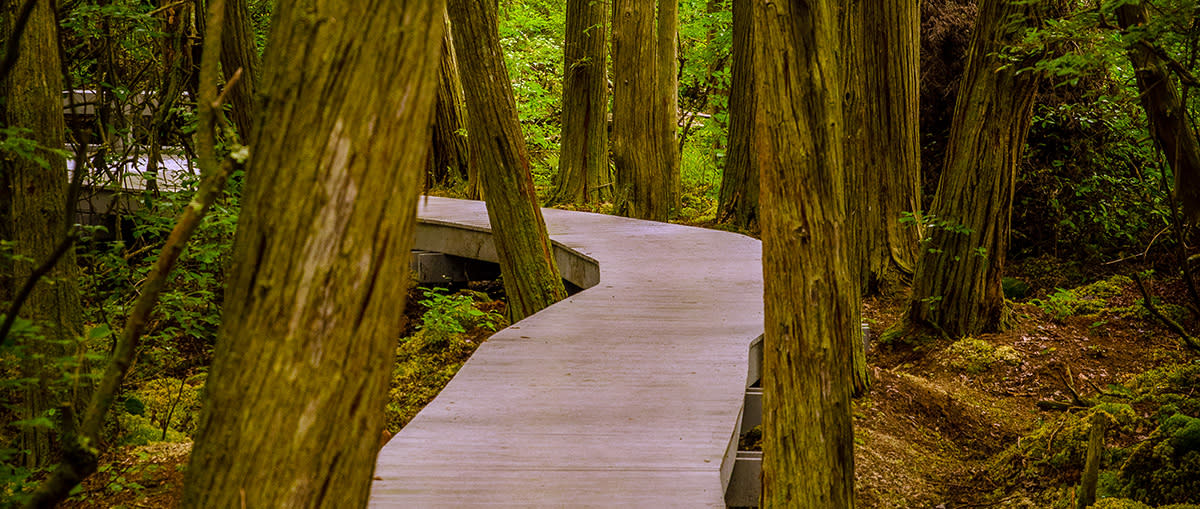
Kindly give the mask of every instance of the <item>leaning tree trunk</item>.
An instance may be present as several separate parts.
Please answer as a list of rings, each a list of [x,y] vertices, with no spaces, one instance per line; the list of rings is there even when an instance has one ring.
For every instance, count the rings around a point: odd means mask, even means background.
[[[279,2],[264,65],[264,92],[257,118],[254,134],[242,215],[234,245],[235,265],[227,287],[223,320],[206,389],[207,397],[186,477],[183,507],[361,507],[366,504],[384,416],[383,411],[408,274],[407,256],[414,233],[416,200],[429,143],[421,134],[429,129],[435,96],[443,7],[440,1],[400,0],[383,7],[364,0],[341,0],[315,3]]]
[[[607,66],[609,4],[607,0],[568,0],[566,7],[566,27],[565,31],[562,131],[559,171],[555,179],[555,190],[553,201],[559,203],[597,203],[611,199],[613,182],[609,162],[609,146],[607,114],[608,99]]]
[[[756,229],[758,220],[759,172],[753,152],[754,126],[754,115],[757,94],[753,67],[754,41],[752,10],[755,2],[745,1],[735,1],[732,7],[733,28],[731,89],[736,92],[729,94],[728,102],[729,120],[727,159],[722,178],[718,203],[718,220],[745,229]]]
[[[754,156],[760,165],[765,319],[763,387],[762,507],[849,508],[854,504],[853,434],[850,407],[852,384],[849,357],[859,287],[849,276],[846,234],[840,98],[836,58],[838,43],[835,1],[784,1],[754,0],[758,97]]]
[[[479,168],[490,221],[497,250],[511,317],[515,322],[567,297],[533,186],[524,139],[517,116],[515,101],[499,41],[496,2],[474,0],[449,0],[449,7],[463,79],[471,132],[469,139],[472,165]]]
[[[1187,117],[1187,111],[1173,82],[1165,69],[1165,65],[1155,53],[1149,43],[1134,37],[1127,50],[1128,56],[1134,67],[1142,105],[1147,117],[1151,133],[1164,154],[1174,173],[1176,197],[1182,204],[1186,217],[1193,223],[1200,222],[1200,142]],[[1128,32],[1146,23],[1145,7],[1140,3],[1126,3],[1116,9],[1118,21],[1122,29]]]
[[[239,68],[242,72],[239,81],[226,93],[231,107],[230,118],[244,143],[252,137],[251,129],[253,125],[254,113],[254,95],[259,83],[260,75],[260,65],[255,40],[255,36],[246,0],[225,0],[225,23],[222,31],[221,66],[225,79],[229,80]]]
[[[427,173],[434,181],[443,183],[455,180],[466,182],[468,190],[468,198],[480,199],[479,180],[474,171],[468,170],[469,164],[468,142],[465,132],[467,128],[465,103],[448,15],[443,16],[445,29],[443,37],[436,105],[432,134],[430,157]]]
[[[39,146],[28,157],[11,152],[0,153],[0,197],[6,223],[3,227],[6,240],[15,241],[7,291],[21,287],[38,266],[46,262],[66,235],[70,224],[65,216],[67,173],[65,160],[59,155],[46,152],[45,148],[62,149],[65,145],[61,73],[56,20],[51,2],[35,2],[19,44],[19,51],[8,76],[0,84],[3,101],[0,111],[3,127],[29,130],[23,135]],[[21,377],[37,381],[24,383],[18,412],[22,420],[43,417],[64,398],[63,373],[55,371],[44,359],[56,359],[69,353],[68,344],[77,338],[82,329],[82,309],[77,281],[78,270],[73,250],[69,248],[46,277],[37,283],[18,316],[33,321],[41,327],[41,339],[26,338]],[[26,451],[25,466],[33,468],[49,464],[55,449],[49,429],[29,426],[21,431],[16,449]],[[24,1],[10,0],[3,3],[3,34],[14,34],[14,22]],[[86,390],[64,395],[78,410],[87,400]],[[6,300],[15,296],[6,292]]]
[[[1015,175],[1031,120],[1032,106],[1038,80],[1033,72],[1017,72],[1023,67],[1001,59],[999,52],[1023,35],[1010,20],[1024,20],[1018,28],[1032,23],[1039,10],[1038,4],[1029,4],[1015,0],[982,0],[965,71],[959,89],[944,166],[930,216],[922,218],[929,230],[918,262],[908,316],[911,323],[928,325],[954,337],[1001,329],[1005,316],[1001,279],[1008,244]]]
[[[680,166],[680,149],[677,141],[678,121],[678,60],[677,56],[678,42],[678,0],[658,0],[656,53],[657,65],[656,84],[658,103],[656,110],[660,140],[660,153],[663,159],[662,168],[669,181],[669,208],[676,211],[681,210],[682,188]]]
[[[671,177],[664,168],[657,110],[659,106],[657,84],[655,13],[655,0],[614,0],[612,24],[613,86],[613,106],[612,155],[616,173],[617,206],[624,215],[638,218],[665,221],[669,218]]]

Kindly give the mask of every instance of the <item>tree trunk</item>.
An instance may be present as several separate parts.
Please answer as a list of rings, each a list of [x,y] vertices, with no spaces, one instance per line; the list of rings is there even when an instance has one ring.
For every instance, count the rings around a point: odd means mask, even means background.
[[[396,339],[400,330],[416,204],[429,139],[411,134],[428,132],[435,96],[443,7],[440,1],[403,0],[383,7],[361,0],[340,0],[320,3],[279,2],[264,67],[264,91],[257,116],[255,134],[243,208],[234,247],[235,266],[227,286],[225,310],[206,390],[207,397],[186,477],[183,507],[363,507],[368,498]]]
[[[1129,45],[1127,50],[1128,56],[1134,67],[1142,105],[1147,117],[1151,133],[1164,154],[1174,174],[1176,198],[1182,203],[1185,215],[1193,223],[1200,222],[1200,143],[1187,118],[1187,111],[1163,63],[1146,42],[1136,38]],[[1119,25],[1127,32],[1147,22],[1145,7],[1140,3],[1126,3],[1116,9]]]
[[[728,105],[730,127],[728,133],[728,151],[719,194],[718,207],[718,220],[748,230],[756,228],[758,220],[759,180],[759,170],[753,157],[754,115],[756,104],[756,94],[753,57],[755,40],[752,8],[755,2],[735,1],[732,7],[733,28],[731,89],[736,92],[729,94]]]
[[[65,217],[67,177],[66,162],[60,155],[49,153],[44,149],[62,149],[65,145],[62,99],[62,80],[55,14],[51,2],[36,2],[20,40],[19,52],[9,75],[0,85],[3,102],[0,112],[4,127],[28,129],[23,135],[39,145],[29,157],[10,152],[0,154],[0,198],[6,200],[0,206],[5,211],[4,240],[15,241],[6,298],[13,298],[12,289],[23,285],[35,268],[46,262],[67,233],[72,220]],[[18,316],[39,324],[42,338],[27,340],[21,376],[39,381],[25,384],[19,411],[21,420],[40,417],[59,404],[64,388],[59,381],[64,374],[45,361],[72,353],[66,345],[74,342],[82,330],[82,309],[77,281],[78,269],[73,249],[69,249],[47,276],[37,283]],[[17,450],[26,450],[25,465],[32,468],[48,465],[56,449],[49,430],[42,428],[25,428],[21,433]],[[24,1],[10,0],[3,3],[3,35],[13,34],[15,17]],[[87,391],[79,390],[66,399],[78,409],[87,401]],[[32,158],[44,159],[44,167]]]
[[[468,141],[464,133],[466,129],[466,115],[465,102],[448,15],[444,16],[444,29],[437,95],[437,100],[432,131],[432,149],[430,153],[430,167],[428,171],[435,181],[444,183],[454,180],[460,180],[466,182],[468,190],[468,197],[472,199],[480,199],[478,176],[468,169],[469,165]]]
[[[1001,329],[1005,316],[1001,279],[1009,238],[1014,179],[1030,123],[1038,78],[1031,72],[1017,73],[1022,66],[1001,60],[998,52],[1024,34],[1009,21],[1016,18],[1030,24],[1037,13],[1034,5],[1011,0],[982,0],[966,67],[960,86],[944,166],[930,216],[922,218],[928,228],[927,238],[922,244],[908,317],[914,323],[930,325],[954,337]]]
[[[605,0],[568,0],[566,7],[566,25],[564,55],[562,134],[559,171],[556,177],[556,189],[553,200],[558,203],[596,203],[611,200],[613,180],[609,162],[609,146],[607,118],[608,97],[607,68],[609,2]]]
[[[253,125],[255,100],[254,95],[260,80],[260,68],[255,39],[255,35],[246,0],[225,0],[225,13],[221,51],[221,68],[227,82],[238,69],[242,69],[242,74],[237,83],[226,94],[231,105],[230,118],[236,128],[243,144],[252,138],[251,129]]]
[[[662,167],[669,181],[669,206],[672,212],[681,209],[682,189],[680,167],[680,152],[677,140],[678,122],[678,95],[679,91],[678,74],[678,0],[658,0],[656,53],[657,51],[657,81],[656,86],[659,104],[655,111],[659,115],[660,151],[663,158]]]
[[[461,65],[471,133],[469,137],[471,164],[479,169],[509,306],[509,313],[514,322],[538,311],[566,297],[533,185],[524,138],[519,124],[510,78],[505,66],[498,33],[497,6],[495,2],[471,0],[449,0],[449,11],[456,37],[458,55]]]
[[[851,382],[849,357],[852,330],[859,326],[852,319],[858,298],[858,285],[850,279],[846,239],[840,98],[837,67],[838,35],[834,1],[755,1],[756,70],[758,98],[754,154],[760,169],[765,318],[763,386],[763,476],[762,507],[851,508],[854,502],[853,435],[850,410]]]
[[[865,292],[890,295],[897,293],[912,276],[917,258],[919,229],[899,222],[903,213],[916,213],[920,210],[919,95],[919,2],[906,0],[865,0],[860,2],[848,2],[843,20],[843,38],[850,43],[844,49],[842,69],[847,107],[845,161],[848,171],[848,189],[857,190],[848,195],[847,220],[857,234],[853,259]]]
[[[613,0],[612,45],[614,75],[613,106],[612,155],[616,173],[617,199],[619,210],[628,217],[665,221],[669,218],[671,178],[663,164],[661,141],[657,110],[660,106],[657,84],[655,13],[655,0]]]

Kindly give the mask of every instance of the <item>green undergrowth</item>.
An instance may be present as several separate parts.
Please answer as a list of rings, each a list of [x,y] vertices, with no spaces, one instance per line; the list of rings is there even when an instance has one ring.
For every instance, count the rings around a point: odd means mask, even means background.
[[[466,289],[450,295],[446,290],[418,288],[422,297],[416,302],[424,311],[414,333],[399,340],[386,411],[387,428],[390,433],[396,433],[439,393],[480,344],[495,331],[507,325],[502,302],[496,301],[484,293]]]
[[[1092,418],[1098,414],[1108,423],[1097,496],[1107,500],[1102,507],[1112,508],[1157,506],[1184,507],[1170,504],[1200,504],[1200,395],[1195,391],[1200,384],[1200,361],[1157,368],[1133,377],[1122,384],[1109,385],[1090,406],[1048,418],[1032,431],[992,458],[987,468],[990,478],[998,481],[997,498],[1016,491],[1034,502],[1037,507],[1058,508],[1074,507],[1074,491],[1084,467]]]

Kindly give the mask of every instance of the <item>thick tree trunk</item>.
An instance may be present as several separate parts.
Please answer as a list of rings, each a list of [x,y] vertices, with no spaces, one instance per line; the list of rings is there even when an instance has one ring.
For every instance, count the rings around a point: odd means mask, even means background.
[[[556,189],[553,200],[558,203],[596,203],[610,200],[612,195],[613,178],[609,162],[609,145],[607,118],[608,88],[606,71],[610,6],[608,0],[568,0],[566,7],[566,27],[564,55],[562,134],[559,171],[556,177]]]
[[[1009,238],[1014,179],[1030,123],[1037,79],[1033,72],[1017,73],[1021,66],[1000,60],[1000,50],[1022,35],[1009,20],[1019,19],[1031,24],[1039,10],[1036,4],[1026,4],[1013,0],[982,0],[967,63],[959,88],[945,164],[929,217],[922,218],[929,227],[920,255],[908,316],[911,322],[929,325],[955,337],[1001,329],[1005,316],[1001,279]]]
[[[656,55],[655,0],[613,0],[612,47],[614,75],[613,106],[612,155],[616,173],[617,200],[621,213],[631,217],[663,221],[669,219],[671,178],[664,166],[657,110],[660,103],[658,99]]]
[[[221,51],[221,68],[227,82],[238,69],[242,69],[242,74],[235,86],[226,93],[228,100],[231,105],[230,118],[244,143],[252,138],[251,129],[253,125],[255,100],[254,95],[260,80],[260,67],[253,28],[246,0],[225,0],[225,12]]]
[[[669,179],[669,206],[673,212],[681,209],[682,188],[680,166],[680,152],[677,140],[678,122],[678,95],[679,91],[678,76],[678,0],[658,0],[656,54],[657,52],[657,94],[659,103],[656,109],[658,120],[663,171]]]
[[[383,7],[363,0],[343,0],[317,3],[279,2],[264,68],[264,91],[257,116],[260,127],[254,129],[244,203],[234,249],[235,266],[227,287],[225,311],[206,391],[207,397],[185,481],[184,507],[361,507],[367,504],[395,343],[400,330],[417,195],[428,148],[427,132],[435,98],[443,7],[441,1],[402,0]]]
[[[449,0],[449,7],[463,79],[471,132],[469,139],[472,165],[479,168],[509,307],[509,313],[514,322],[538,311],[566,297],[533,185],[524,138],[519,123],[510,79],[505,66],[498,33],[497,6],[495,2],[471,0]]]
[[[44,166],[30,158],[10,152],[0,154],[0,198],[6,199],[0,206],[5,211],[4,240],[15,241],[10,275],[6,274],[7,298],[13,298],[12,289],[23,285],[35,268],[46,262],[67,233],[68,220],[65,216],[67,177],[66,163],[62,157],[39,148],[33,155],[46,161]],[[3,126],[28,129],[25,135],[42,147],[59,150],[65,145],[62,103],[62,82],[55,16],[51,2],[39,1],[34,6],[20,41],[19,53],[9,75],[0,85],[3,102],[1,109]],[[56,372],[43,360],[68,355],[68,344],[77,338],[82,329],[82,310],[77,281],[78,270],[73,250],[69,250],[35,287],[18,315],[39,324],[43,338],[27,341],[22,377],[37,379],[38,383],[25,383],[19,412],[21,420],[39,417],[59,404],[62,372]],[[26,450],[25,463],[28,467],[45,466],[52,460],[55,448],[48,429],[27,427],[20,435],[17,450]],[[3,3],[3,34],[14,34],[13,25],[23,1],[9,0]],[[68,397],[78,411],[87,400],[86,390]]]
[[[430,153],[428,173],[435,181],[444,183],[454,180],[460,180],[467,183],[469,199],[480,199],[478,176],[468,169],[469,165],[468,139],[464,134],[466,127],[466,109],[448,13],[444,17],[445,32],[443,36],[437,96],[437,101],[432,132],[432,149]]]
[[[1200,222],[1200,143],[1187,118],[1187,111],[1163,63],[1146,41],[1130,42],[1127,53],[1134,67],[1142,105],[1147,117],[1151,133],[1162,150],[1174,173],[1176,197],[1183,206],[1186,217],[1193,223]],[[1122,29],[1128,31],[1146,23],[1145,7],[1140,3],[1126,3],[1115,9]]]
[[[834,1],[754,1],[758,97],[754,155],[761,170],[761,219],[762,223],[765,320],[763,387],[763,507],[851,508],[854,502],[853,436],[850,406],[852,383],[848,359],[859,287],[850,277],[846,239],[840,98],[836,55],[838,50],[837,21]]]
[[[723,173],[718,203],[718,220],[745,229],[755,229],[758,221],[759,171],[753,154],[754,124],[754,113],[756,105],[756,94],[754,70],[754,40],[752,10],[755,3],[748,1],[735,1],[732,7],[733,28],[731,92],[728,100],[729,122],[727,158]]]
[[[866,293],[895,294],[914,273],[920,230],[900,222],[903,213],[915,213],[920,210],[919,95],[919,2],[904,0],[865,0],[861,2],[847,2],[843,19],[843,38],[851,43],[845,47],[842,66],[847,108],[847,144],[844,151],[848,173],[848,189],[856,190],[848,195],[848,221],[856,232],[855,269]]]

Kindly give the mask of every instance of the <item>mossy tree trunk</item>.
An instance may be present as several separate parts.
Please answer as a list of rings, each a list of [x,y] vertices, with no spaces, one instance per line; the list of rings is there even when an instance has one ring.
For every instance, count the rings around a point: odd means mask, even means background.
[[[658,100],[657,110],[660,140],[660,153],[663,159],[662,166],[669,183],[669,214],[681,209],[682,190],[679,146],[678,141],[678,0],[658,0],[656,53],[657,67],[656,85]]]
[[[549,239],[533,185],[524,138],[519,123],[510,78],[506,69],[498,34],[497,6],[494,1],[449,0],[449,8],[464,85],[471,132],[469,136],[471,164],[478,167],[498,255],[511,317],[515,322],[567,297],[553,254],[553,249]]]
[[[478,176],[468,169],[469,165],[468,141],[465,133],[467,128],[465,103],[448,13],[444,17],[444,29],[437,95],[437,101],[432,132],[432,149],[430,153],[428,175],[435,181],[444,183],[454,179],[466,181],[468,189],[468,198],[480,199]]]
[[[222,30],[221,69],[227,82],[239,68],[243,72],[238,81],[226,94],[231,107],[230,119],[236,128],[243,143],[251,138],[254,115],[254,95],[260,79],[260,67],[253,28],[246,0],[225,0],[224,26]]]
[[[1187,117],[1187,112],[1174,83],[1165,69],[1165,65],[1139,31],[1147,20],[1145,6],[1141,3],[1125,3],[1116,9],[1119,24],[1129,40],[1127,54],[1134,67],[1142,105],[1147,117],[1151,133],[1174,173],[1176,198],[1182,203],[1186,217],[1194,223],[1200,223],[1200,142]]]
[[[664,164],[660,124],[657,56],[656,47],[655,0],[614,0],[612,21],[613,99],[612,155],[615,168],[617,201],[621,213],[630,217],[663,221],[669,218],[671,203],[671,178]]]
[[[555,178],[555,190],[553,201],[560,203],[596,203],[610,200],[612,196],[613,177],[609,161],[607,60],[610,5],[607,0],[568,0],[566,7],[566,25],[564,55],[562,138],[558,173]]]
[[[999,52],[1022,35],[1021,28],[1032,24],[1041,8],[1039,3],[1029,4],[1014,0],[982,0],[965,71],[960,83],[944,166],[929,217],[923,218],[929,229],[921,248],[908,315],[911,323],[928,325],[956,337],[1001,329],[1005,316],[1001,277],[1009,240],[1014,181],[1028,131],[1038,79],[1033,72],[1018,73],[1021,66],[1000,59]]]
[[[8,76],[0,85],[3,102],[0,108],[2,126],[29,130],[21,135],[39,145],[29,157],[11,152],[0,153],[0,207],[3,211],[5,240],[14,241],[11,264],[7,266],[5,300],[11,299],[36,268],[47,261],[68,232],[69,223],[65,213],[67,179],[66,160],[46,149],[62,149],[66,143],[62,103],[62,81],[56,21],[52,2],[38,1],[34,6],[20,40],[19,52]],[[41,338],[26,338],[21,376],[38,382],[23,384],[19,412],[21,420],[41,417],[64,401],[72,403],[78,412],[87,402],[86,389],[67,395],[60,380],[63,374],[47,361],[72,353],[70,345],[82,331],[82,309],[77,281],[78,270],[73,250],[68,249],[48,275],[38,282],[19,313],[20,317],[33,321],[41,327]],[[27,467],[42,467],[52,462],[56,447],[48,428],[30,427],[22,430],[16,449],[27,451],[24,462]],[[23,1],[10,0],[3,2],[2,24],[6,38],[14,32],[14,23]],[[32,158],[44,159],[44,166]]]
[[[762,224],[765,319],[763,386],[763,474],[762,507],[851,508],[854,502],[853,435],[850,406],[852,386],[850,352],[859,287],[850,277],[846,239],[839,72],[835,58],[838,48],[836,5],[834,1],[755,1],[757,100],[754,155],[761,171],[760,219]]]
[[[744,1],[735,1],[732,6],[733,32],[732,50],[731,89],[735,92],[728,95],[729,124],[727,157],[718,198],[718,220],[745,229],[756,229],[758,220],[759,173],[753,153],[754,125],[754,115],[757,94],[753,67],[754,41],[752,10],[756,2]]]
[[[264,64],[263,89],[247,177],[243,209],[234,246],[235,265],[227,286],[225,310],[206,389],[207,396],[186,476],[182,507],[361,507],[366,504],[383,421],[383,411],[405,295],[417,197],[428,148],[427,133],[435,99],[439,48],[443,27],[443,5],[440,1],[402,0],[382,6],[361,0],[279,2]]]

